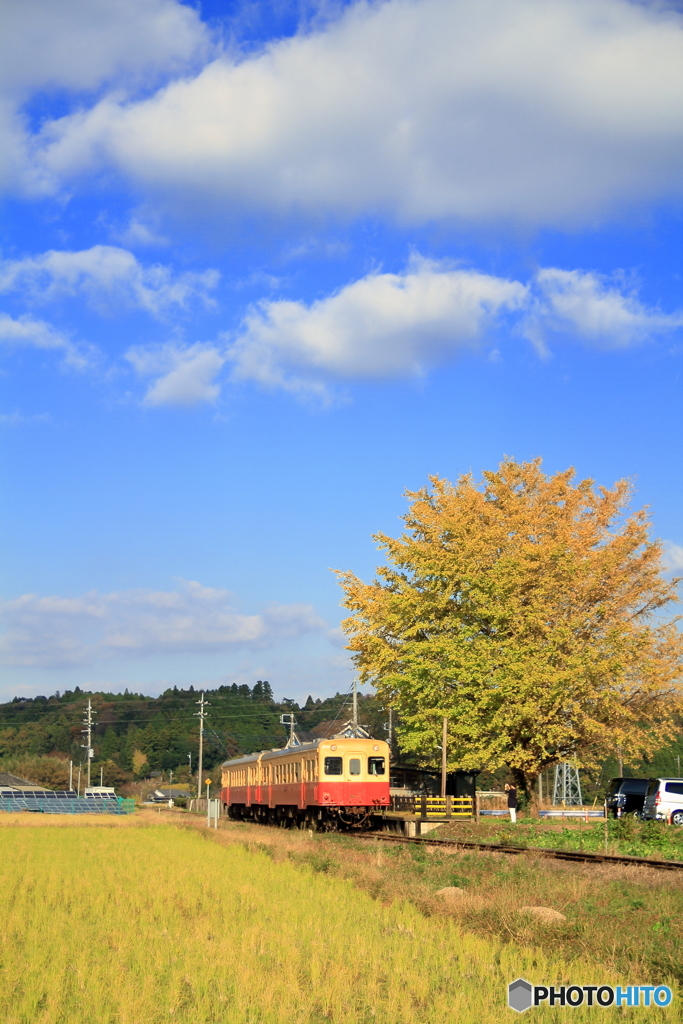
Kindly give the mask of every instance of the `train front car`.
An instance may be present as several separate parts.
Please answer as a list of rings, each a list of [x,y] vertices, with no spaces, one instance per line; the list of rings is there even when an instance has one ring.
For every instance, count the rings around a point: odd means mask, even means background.
[[[224,762],[222,800],[230,817],[247,818],[260,822],[328,829],[370,826],[373,816],[389,808],[389,748],[385,742],[371,739],[337,738],[254,754]]]

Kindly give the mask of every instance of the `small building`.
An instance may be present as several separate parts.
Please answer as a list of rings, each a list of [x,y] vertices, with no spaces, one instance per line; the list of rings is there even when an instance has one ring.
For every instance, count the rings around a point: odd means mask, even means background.
[[[172,800],[186,799],[189,794],[187,789],[182,789],[174,787],[161,787],[149,794],[147,798],[147,802],[160,803],[167,803]]]

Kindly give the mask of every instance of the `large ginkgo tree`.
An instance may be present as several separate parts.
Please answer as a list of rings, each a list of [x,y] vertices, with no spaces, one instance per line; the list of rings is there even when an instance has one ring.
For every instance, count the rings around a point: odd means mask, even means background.
[[[631,487],[624,480],[607,489],[587,479],[576,483],[573,469],[545,476],[539,459],[525,464],[506,458],[495,472],[485,472],[479,485],[470,474],[453,483],[433,477],[428,488],[406,494],[410,501],[405,531],[398,539],[379,533],[375,536],[388,561],[367,584],[350,572],[338,573],[350,614],[343,624],[361,679],[373,683],[381,700],[401,714],[403,746],[428,762],[436,757],[443,717],[448,718],[448,768],[495,770],[505,766],[526,792],[539,771],[567,759],[591,768],[619,750],[627,761],[649,755],[674,733],[681,710],[683,643],[676,621],[666,613],[676,597],[676,580],[666,576],[661,542],[651,539],[647,511],[628,512]]]

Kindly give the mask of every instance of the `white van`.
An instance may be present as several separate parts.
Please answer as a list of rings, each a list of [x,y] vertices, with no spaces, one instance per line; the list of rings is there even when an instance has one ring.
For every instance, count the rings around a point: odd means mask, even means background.
[[[648,788],[643,807],[642,815],[643,819],[653,819],[664,820],[674,825],[683,826],[683,779],[677,778],[655,778],[649,780]]]

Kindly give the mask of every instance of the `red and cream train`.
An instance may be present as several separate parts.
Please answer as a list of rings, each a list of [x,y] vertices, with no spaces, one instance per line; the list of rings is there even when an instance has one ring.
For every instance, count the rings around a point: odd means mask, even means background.
[[[389,749],[386,742],[372,739],[325,739],[277,750],[264,751],[227,761],[222,765],[221,800],[228,815],[234,818],[328,829],[360,825],[390,806],[389,783]]]

